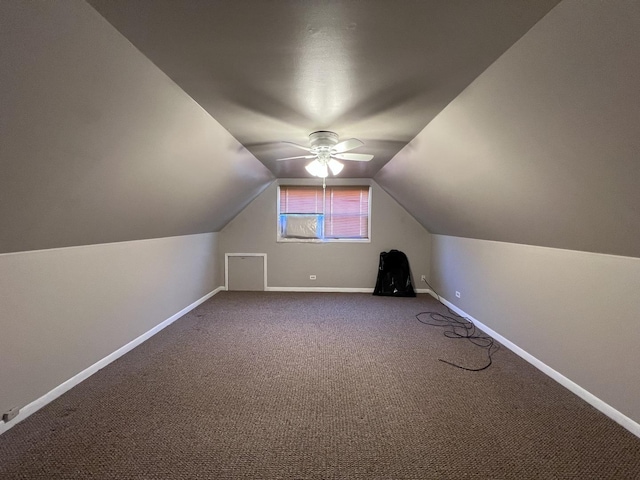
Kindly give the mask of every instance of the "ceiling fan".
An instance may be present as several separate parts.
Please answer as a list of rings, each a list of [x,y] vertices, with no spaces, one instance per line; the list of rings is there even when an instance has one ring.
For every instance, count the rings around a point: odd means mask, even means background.
[[[345,153],[365,144],[358,139],[352,138],[339,142],[339,137],[336,133],[329,131],[317,131],[309,134],[309,139],[310,147],[305,146],[290,142],[283,142],[309,152],[309,155],[281,158],[277,161],[300,159],[315,159],[304,168],[312,175],[323,178],[327,177],[330,169],[333,175],[338,175],[344,166],[339,160],[367,162],[372,159],[374,155],[355,153]]]

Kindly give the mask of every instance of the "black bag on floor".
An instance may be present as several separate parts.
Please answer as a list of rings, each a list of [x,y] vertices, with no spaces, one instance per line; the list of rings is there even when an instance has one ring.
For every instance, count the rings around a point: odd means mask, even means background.
[[[396,250],[391,250],[388,252],[381,252],[377,280],[373,295],[384,296],[411,297],[415,297],[416,295],[412,286],[411,275],[408,259],[403,252]]]

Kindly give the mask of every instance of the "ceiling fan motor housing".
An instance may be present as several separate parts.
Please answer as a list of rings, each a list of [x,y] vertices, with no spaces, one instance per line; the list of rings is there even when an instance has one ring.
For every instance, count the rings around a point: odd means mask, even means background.
[[[336,133],[328,131],[317,131],[310,134],[309,137],[310,144],[312,148],[312,152],[317,152],[325,150],[327,151],[331,150],[331,146],[332,147],[338,143],[339,137]]]

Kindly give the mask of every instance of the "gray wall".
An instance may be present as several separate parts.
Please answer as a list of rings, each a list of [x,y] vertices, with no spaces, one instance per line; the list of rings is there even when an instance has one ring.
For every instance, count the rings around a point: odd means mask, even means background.
[[[594,1],[564,0],[549,13],[454,100],[405,148],[381,170],[375,179],[432,233],[640,257],[640,102],[638,98],[640,77],[640,1]]]
[[[277,221],[276,199],[277,195],[277,182],[269,187],[220,232],[220,253],[266,253],[268,269],[267,287],[302,287],[374,288],[380,252],[396,248],[407,254],[417,288],[427,287],[419,284],[420,274],[429,275],[429,256],[430,234],[373,181],[359,179],[329,179],[330,184],[372,184],[371,243],[276,243]],[[319,180],[283,180],[280,184],[319,184]],[[317,281],[308,280],[311,274],[317,275]]]
[[[85,2],[80,0],[48,1],[0,1],[0,253],[171,236],[218,231],[272,180],[272,174],[219,124]]]
[[[432,283],[442,296],[549,366],[635,421],[640,423],[640,357],[637,352],[640,341],[640,323],[637,316],[640,311],[640,259],[507,243],[432,235]],[[461,291],[461,299],[455,299],[455,290]]]
[[[28,404],[188,306],[220,285],[217,250],[217,233],[7,254],[0,255],[0,302],[1,307],[0,364],[0,412]]]

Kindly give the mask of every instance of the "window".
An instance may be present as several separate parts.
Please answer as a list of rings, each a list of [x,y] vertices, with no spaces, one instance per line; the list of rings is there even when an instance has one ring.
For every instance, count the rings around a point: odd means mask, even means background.
[[[280,186],[278,192],[278,241],[369,241],[370,235],[370,186],[327,186],[325,190],[321,187],[289,186]]]

